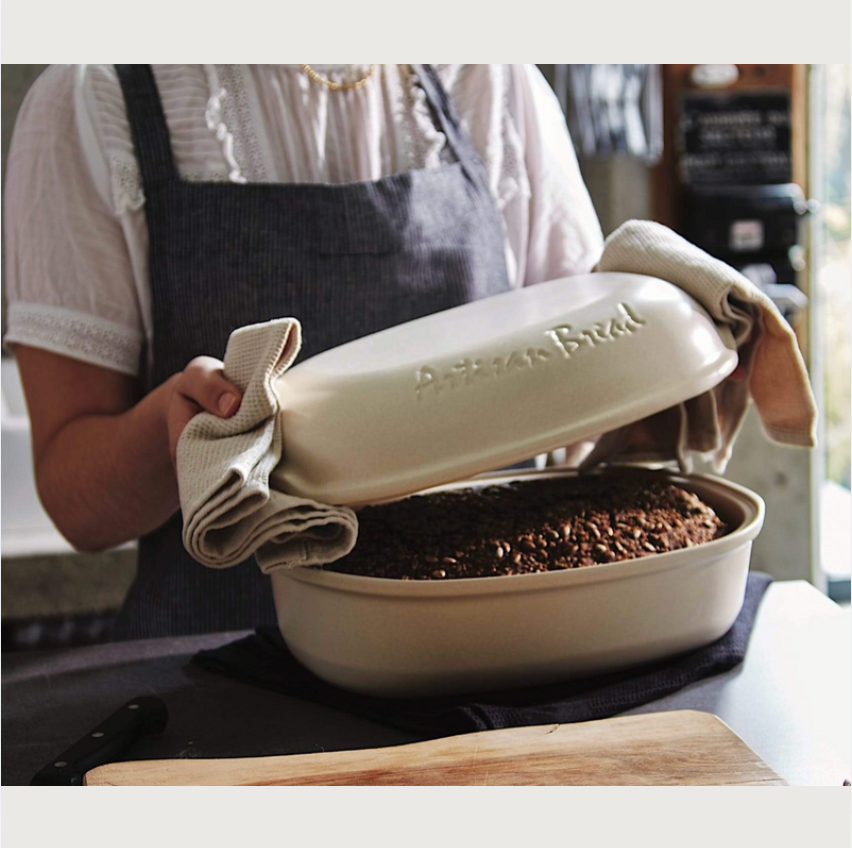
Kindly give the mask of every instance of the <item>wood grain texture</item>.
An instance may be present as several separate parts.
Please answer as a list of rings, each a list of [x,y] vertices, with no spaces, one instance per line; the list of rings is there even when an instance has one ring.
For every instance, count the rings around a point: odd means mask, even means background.
[[[257,758],[157,760],[115,763],[95,769],[86,775],[86,785],[578,785],[785,785],[784,781],[716,716],[694,710],[638,715],[577,724],[535,726],[483,732],[387,748]]]

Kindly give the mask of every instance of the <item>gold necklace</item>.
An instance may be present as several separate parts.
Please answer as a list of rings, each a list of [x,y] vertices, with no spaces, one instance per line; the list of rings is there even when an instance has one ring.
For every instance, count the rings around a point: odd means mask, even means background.
[[[362,78],[353,82],[341,83],[334,82],[321,76],[308,64],[301,64],[300,66],[309,78],[314,82],[324,86],[333,91],[346,91],[363,87],[376,71],[377,65],[372,63],[369,70],[366,75]]]

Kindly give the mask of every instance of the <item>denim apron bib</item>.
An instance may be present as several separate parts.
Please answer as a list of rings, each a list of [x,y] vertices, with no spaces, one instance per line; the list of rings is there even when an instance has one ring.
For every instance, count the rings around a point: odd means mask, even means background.
[[[486,170],[460,125],[436,73],[429,65],[414,65],[436,123],[457,161],[434,169],[410,171],[371,182],[340,184],[219,183],[186,181],[178,175],[163,109],[150,65],[116,65],[144,187],[148,233],[153,326],[151,367],[145,388],[153,389],[200,355],[222,356],[230,333],[241,326],[287,316],[299,318],[303,328],[302,359],[370,333],[474,300],[509,290],[501,220],[488,186]],[[181,542],[182,517],[179,513],[139,542],[137,576],[116,624],[115,639],[146,638],[250,628],[276,622],[270,589],[253,559],[223,571],[205,568],[190,558]]]

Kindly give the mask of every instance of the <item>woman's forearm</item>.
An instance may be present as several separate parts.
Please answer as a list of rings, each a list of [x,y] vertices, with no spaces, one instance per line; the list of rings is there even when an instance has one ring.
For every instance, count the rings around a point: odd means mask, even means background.
[[[91,414],[74,418],[55,433],[36,459],[36,477],[40,497],[46,510],[64,536],[79,550],[92,551],[113,547],[136,538],[158,527],[176,511],[179,505],[177,484],[169,453],[169,440],[166,413],[175,378],[152,391],[129,410],[118,414]]]
[[[242,400],[240,390],[225,379],[221,361],[206,356],[194,358],[186,367],[140,400],[137,378],[35,347],[16,345],[15,352],[30,415],[36,483],[44,507],[60,531],[78,550],[95,551],[121,544],[156,529],[178,510],[179,500],[174,464],[177,443],[186,424],[202,410],[226,419],[236,413]]]

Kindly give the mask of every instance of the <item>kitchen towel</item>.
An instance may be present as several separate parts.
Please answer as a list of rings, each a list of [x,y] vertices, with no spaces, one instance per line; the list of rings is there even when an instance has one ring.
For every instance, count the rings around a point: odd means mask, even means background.
[[[675,284],[697,300],[716,321],[731,326],[745,380],[725,379],[719,386],[670,412],[668,417],[653,422],[654,433],[646,421],[621,429],[601,440],[586,465],[621,452],[636,460],[648,459],[655,452],[647,446],[667,444],[688,471],[688,453],[692,450],[711,455],[717,470],[723,471],[746,413],[749,397],[753,400],[766,434],[777,443],[812,448],[816,443],[816,406],[794,332],[767,295],[732,267],[696,247],[666,227],[653,222],[636,220],[625,223],[608,237],[595,271],[632,273],[653,276]]]
[[[241,404],[235,416],[225,420],[209,413],[197,414],[184,429],[177,447],[177,473],[183,519],[183,543],[189,553],[202,564],[218,569],[236,565],[254,553],[261,570],[266,573],[276,568],[329,563],[347,554],[355,545],[358,524],[354,513],[349,508],[325,505],[269,488],[269,475],[281,459],[283,438],[274,381],[293,363],[301,347],[301,327],[296,319],[281,319],[240,328],[230,336],[224,359],[224,376],[244,392]]]
[[[609,717],[663,697],[703,678],[730,670],[743,661],[759,604],[772,578],[767,574],[754,572],[749,574],[743,607],[732,628],[716,642],[684,655],[634,669],[585,679],[522,689],[431,699],[386,699],[351,693],[323,682],[297,662],[288,650],[277,628],[260,628],[254,634],[219,648],[199,652],[191,661],[205,669],[290,696],[356,713],[368,718],[431,737],[518,726],[577,722]]]

